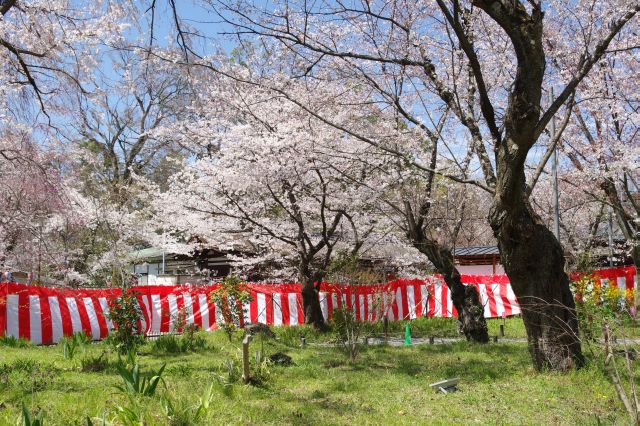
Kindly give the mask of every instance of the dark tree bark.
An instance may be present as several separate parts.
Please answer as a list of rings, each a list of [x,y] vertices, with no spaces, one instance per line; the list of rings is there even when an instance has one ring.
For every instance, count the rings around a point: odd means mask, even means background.
[[[301,284],[301,293],[305,324],[311,325],[318,330],[324,330],[326,327],[325,321],[322,312],[319,297],[320,285],[322,281],[322,274],[312,271],[310,266],[303,261],[300,266]]]
[[[462,283],[460,274],[454,264],[454,260],[451,250],[440,246],[437,242],[428,239],[423,236],[416,235],[412,240],[414,246],[429,259],[443,276],[446,284],[451,292],[452,301],[458,313],[458,319],[462,331],[468,341],[479,343],[486,343],[489,341],[488,330],[484,314],[484,310],[479,297],[476,287],[471,285],[466,286]]]
[[[496,142],[496,156],[497,180],[489,220],[500,249],[501,259],[514,291],[519,300],[528,337],[529,350],[536,368],[541,369],[547,368],[562,371],[581,365],[583,361],[573,298],[569,288],[569,279],[564,270],[565,261],[560,243],[533,211],[529,203],[526,188],[524,166],[528,152],[538,138],[539,133],[542,86],[545,69],[545,56],[542,43],[543,13],[539,7],[534,7],[532,13],[528,13],[520,2],[489,1],[477,1],[476,4],[495,20],[510,37],[518,60],[518,67],[504,122],[504,134]]]
[[[301,291],[305,324],[311,325],[317,329],[323,329],[326,327],[319,300],[319,282],[317,285],[313,278],[307,278],[302,279],[302,291]]]

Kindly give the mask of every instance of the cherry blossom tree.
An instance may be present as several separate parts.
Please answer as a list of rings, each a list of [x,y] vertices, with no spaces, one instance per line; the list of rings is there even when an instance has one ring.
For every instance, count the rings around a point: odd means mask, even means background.
[[[279,58],[277,51],[289,56],[293,77],[315,79],[339,76],[378,92],[380,102],[424,132],[426,139],[437,130],[434,118],[448,108],[455,118],[459,131],[469,136],[471,150],[483,173],[483,181],[456,176],[492,193],[493,204],[487,217],[499,245],[503,264],[522,306],[532,359],[536,367],[564,370],[583,363],[573,301],[564,267],[562,247],[531,206],[525,170],[529,152],[539,142],[546,142],[550,148],[558,142],[544,134],[554,115],[562,114],[561,123],[567,123],[581,83],[600,60],[616,50],[633,49],[637,44],[637,19],[640,3],[633,1],[598,3],[586,2],[477,0],[473,1],[437,0],[424,3],[399,0],[388,2],[322,2],[311,4],[286,0],[271,7],[245,2],[234,3],[214,2],[220,17],[235,27],[237,36],[258,40],[268,48],[270,58]],[[543,105],[542,94],[553,87],[557,95],[547,107]],[[325,122],[344,129],[333,117],[319,114]],[[305,109],[305,102],[291,93],[290,100]],[[274,84],[276,90],[287,93],[286,88]]]
[[[195,110],[192,120],[179,123],[169,133],[175,136],[177,128],[188,134],[194,151],[201,150],[201,155],[194,162],[185,162],[185,171],[173,177],[167,191],[158,196],[155,205],[159,216],[167,219],[163,222],[164,233],[180,237],[188,246],[210,245],[231,251],[242,251],[245,255],[236,261],[247,266],[271,264],[281,269],[280,274],[286,278],[298,278],[302,285],[302,297],[305,322],[321,328],[324,323],[319,301],[319,286],[325,276],[333,254],[339,250],[357,254],[374,227],[367,212],[371,210],[376,201],[347,178],[353,173],[373,187],[377,178],[372,168],[378,157],[378,168],[383,166],[386,156],[326,124],[319,122],[284,99],[274,97],[270,92],[257,90],[252,93],[231,81],[221,82],[219,93],[211,89],[203,95],[202,109]],[[207,149],[214,140],[217,145],[215,152]],[[234,87],[243,91],[238,95],[232,95]]]

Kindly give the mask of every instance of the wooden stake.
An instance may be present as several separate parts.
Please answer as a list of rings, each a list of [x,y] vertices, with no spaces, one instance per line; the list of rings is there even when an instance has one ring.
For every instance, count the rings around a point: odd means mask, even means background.
[[[242,345],[242,354],[243,374],[242,378],[244,383],[248,383],[250,379],[250,375],[249,352],[249,345],[252,339],[252,334],[246,334],[243,340]]]

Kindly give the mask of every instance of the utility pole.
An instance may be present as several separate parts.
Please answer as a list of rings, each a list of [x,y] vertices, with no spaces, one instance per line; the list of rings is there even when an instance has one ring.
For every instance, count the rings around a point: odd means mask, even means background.
[[[609,204],[608,209],[608,228],[609,250],[609,267],[613,267],[614,252],[613,229],[612,207]]]
[[[552,154],[552,175],[553,191],[552,198],[553,220],[553,230],[557,240],[560,241],[559,207],[558,179],[557,172],[557,144],[555,144]],[[551,139],[552,143],[555,142],[556,137],[555,116],[551,119]],[[554,96],[553,88],[550,92],[551,103],[553,102]]]

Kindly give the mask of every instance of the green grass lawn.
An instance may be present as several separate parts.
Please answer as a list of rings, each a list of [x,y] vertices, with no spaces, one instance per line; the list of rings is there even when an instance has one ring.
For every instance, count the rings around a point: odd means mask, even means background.
[[[330,346],[312,344],[328,339],[305,328],[277,329],[279,340],[263,342],[266,356],[282,350],[292,357],[295,365],[287,367],[271,365],[258,372],[256,362],[252,367],[262,380],[252,386],[236,381],[240,371],[240,336],[230,342],[222,332],[206,333],[206,347],[194,352],[173,354],[160,351],[150,342],[139,349],[138,362],[143,372],[155,371],[166,362],[165,383],[153,397],[131,397],[115,388],[123,382],[116,370],[117,355],[104,343],[90,345],[71,360],[63,359],[61,346],[17,348],[0,346],[0,424],[16,424],[23,402],[33,413],[42,410],[45,425],[87,424],[86,417],[91,417],[96,425],[104,417],[108,424],[128,424],[124,412],[129,410],[148,424],[188,424],[207,390],[213,385],[210,410],[201,420],[202,424],[461,424],[579,424],[626,423],[626,413],[599,365],[594,363],[581,370],[566,374],[538,373],[532,369],[525,344],[521,343],[428,345],[395,347],[385,345],[364,347],[357,361],[351,364],[342,352]],[[455,336],[455,322],[448,320],[420,320],[413,325],[414,335]],[[459,392],[447,395],[436,393],[429,388],[429,383],[452,377],[461,377]],[[82,360],[105,353],[109,363],[103,371],[82,372]],[[524,337],[524,330],[520,319],[509,319],[507,323],[507,336]],[[299,335],[305,335],[311,344],[303,349],[299,347]],[[393,323],[390,327],[398,337],[404,326]],[[261,342],[255,338],[251,348],[252,352],[260,350]],[[491,321],[490,330],[497,330],[499,321]]]

